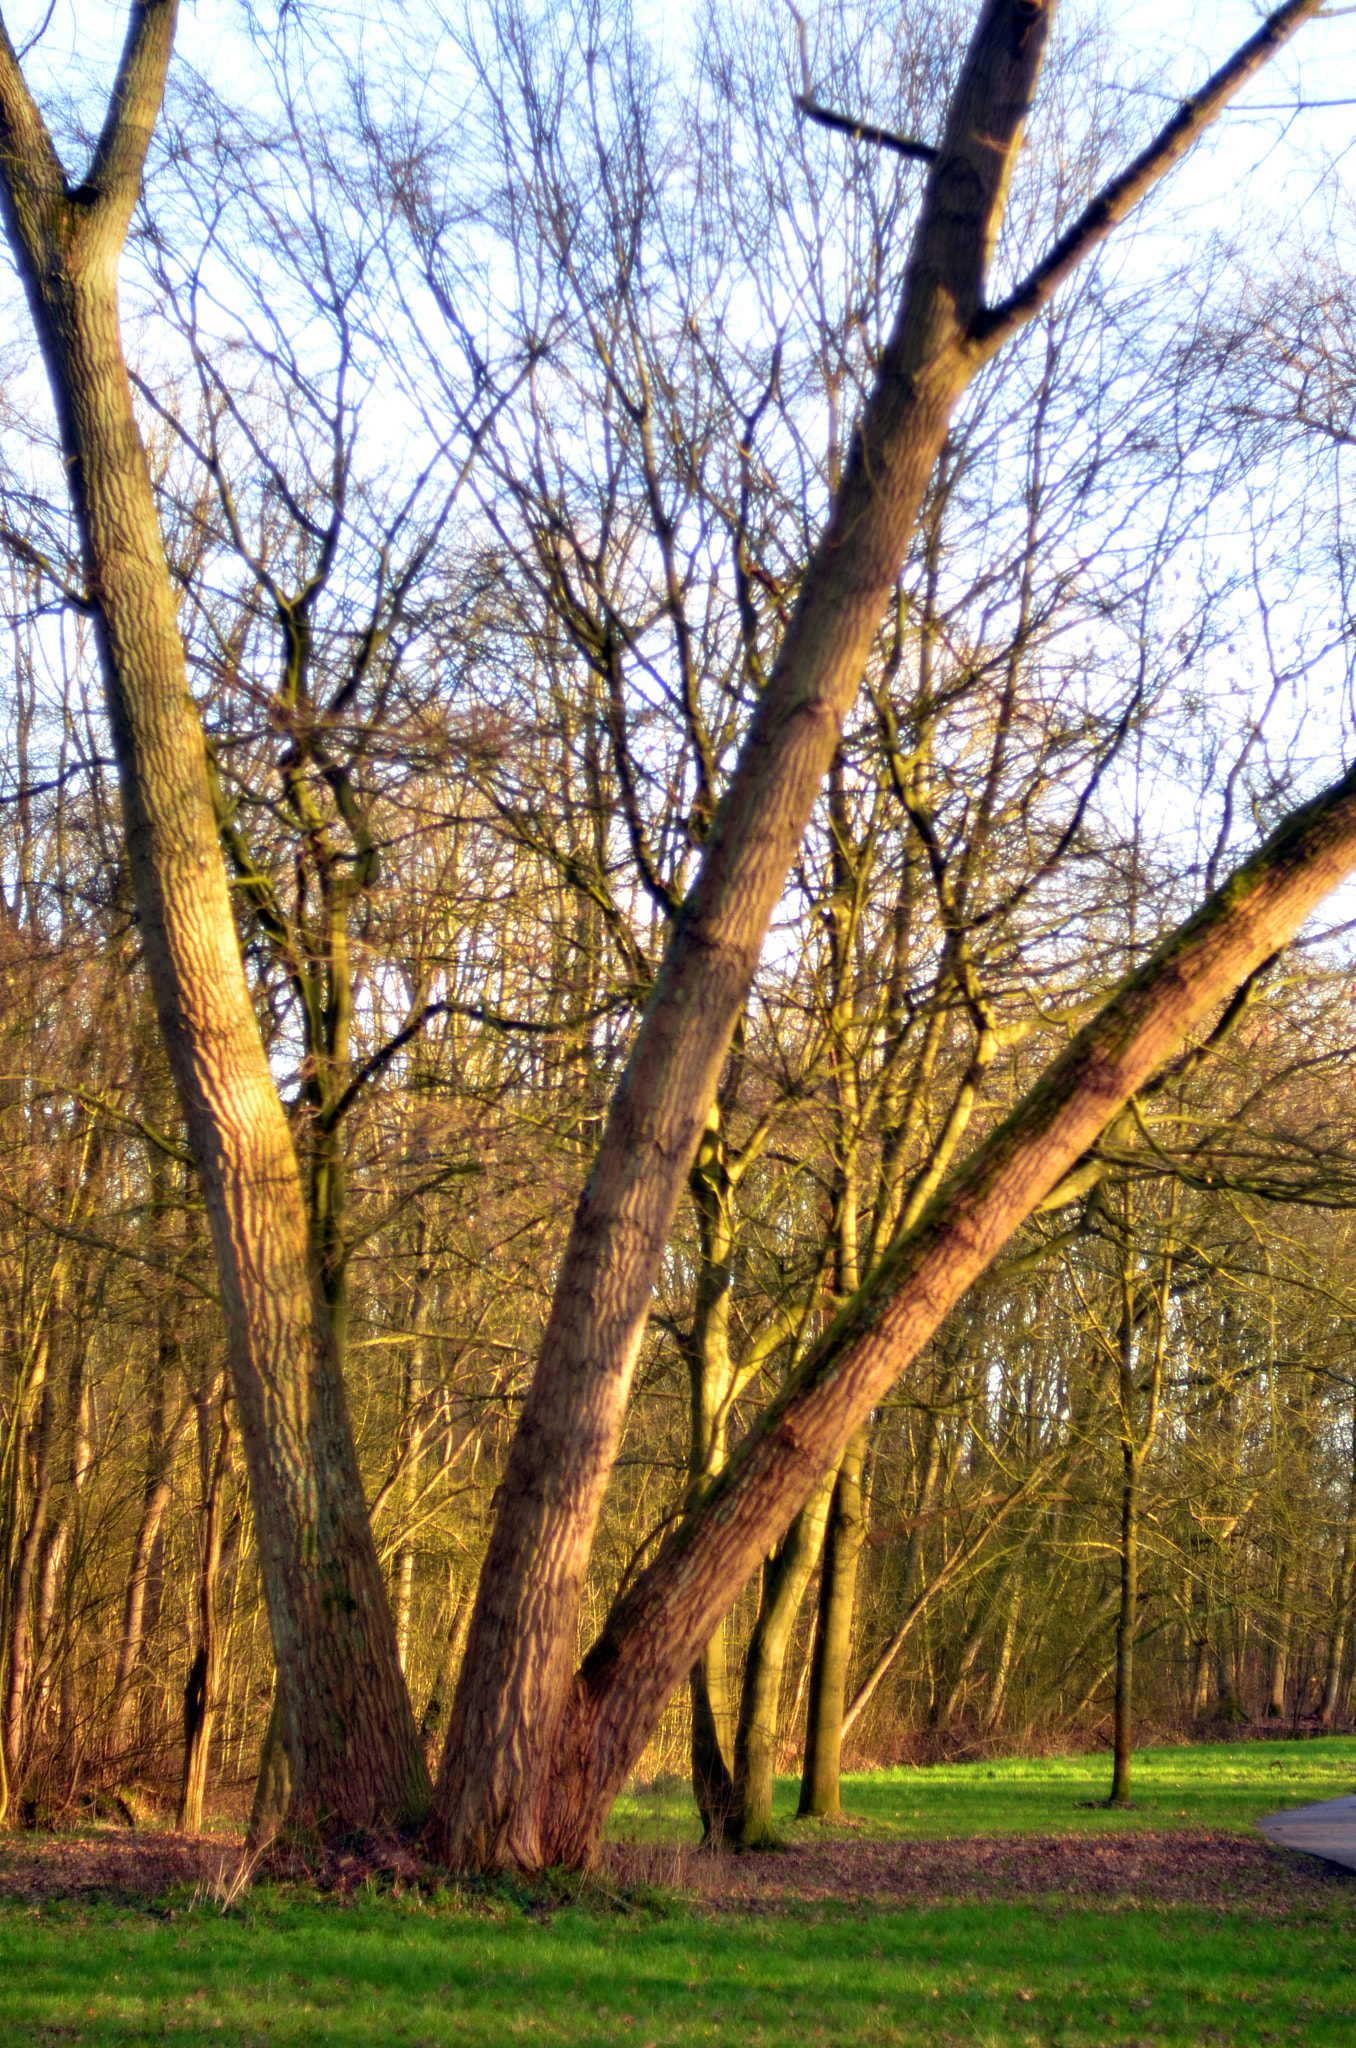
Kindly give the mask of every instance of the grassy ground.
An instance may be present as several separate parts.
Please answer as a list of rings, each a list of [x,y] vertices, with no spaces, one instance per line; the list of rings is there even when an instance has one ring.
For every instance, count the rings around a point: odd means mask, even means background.
[[[0,1903],[0,2041],[22,2043],[141,2044],[168,2038],[266,2044],[393,2042],[467,2048],[509,2042],[671,2044],[924,2044],[924,2048],[1248,2048],[1281,2041],[1346,2048],[1356,2039],[1356,1882],[1318,1885],[1301,1865],[1277,1856],[1275,1896],[1209,1905],[1081,1898],[1075,1893],[895,1907],[778,1898],[773,1855],[764,1910],[635,1894],[622,1910],[602,1897],[362,1893],[346,1902],[289,1889],[255,1889],[231,1915],[185,1892],[153,1906]],[[1119,1817],[1077,1803],[1105,1792],[1105,1765],[1064,1760],[883,1773],[845,1788],[864,1825],[846,1839],[800,1829],[801,1843],[830,1854],[917,1855],[901,1838],[1177,1829],[1183,1853],[1204,1829],[1239,1830],[1258,1814],[1353,1789],[1356,1742],[1346,1740],[1147,1753],[1139,1760],[1139,1809]],[[661,1830],[669,1810],[662,1796],[630,1801],[618,1819],[623,1831]]]
[[[1109,1755],[897,1768],[844,1778],[844,1808],[875,1838],[922,1839],[983,1833],[1059,1834],[1141,1827],[1247,1828],[1260,1815],[1356,1792],[1356,1737],[1331,1737],[1318,1740],[1256,1742],[1153,1749],[1136,1756],[1132,1777],[1133,1808],[1126,1814],[1105,1809],[1111,1774]],[[686,1784],[676,1778],[619,1800],[611,1829],[624,1835],[696,1840],[700,1833]],[[775,1810],[778,1824],[794,1835],[797,1780],[778,1782]]]

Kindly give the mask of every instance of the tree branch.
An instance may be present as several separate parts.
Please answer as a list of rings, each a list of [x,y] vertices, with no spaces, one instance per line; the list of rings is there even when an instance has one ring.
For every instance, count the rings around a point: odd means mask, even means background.
[[[1148,146],[1099,193],[1016,290],[996,306],[981,310],[971,322],[970,333],[986,358],[994,354],[1047,304],[1059,286],[1178,162],[1236,94],[1263,68],[1308,20],[1321,12],[1322,0],[1287,0],[1179,109]]]
[[[796,94],[793,105],[808,119],[828,129],[850,135],[854,140],[868,142],[892,151],[908,159],[926,163],[935,162],[938,151],[931,145],[901,136],[890,130],[842,115],[817,103],[806,95]]]

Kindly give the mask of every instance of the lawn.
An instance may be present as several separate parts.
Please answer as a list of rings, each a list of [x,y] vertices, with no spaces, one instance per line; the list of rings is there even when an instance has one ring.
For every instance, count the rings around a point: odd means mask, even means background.
[[[1248,1828],[1260,1815],[1356,1792],[1356,1737],[1158,1748],[1136,1754],[1132,1775],[1133,1808],[1124,1814],[1105,1808],[1111,1773],[1108,1755],[896,1768],[844,1777],[844,1809],[874,1838],[913,1839],[992,1833],[1060,1834],[1132,1827]],[[700,1833],[687,1786],[676,1778],[619,1799],[611,1824],[614,1834],[697,1840]],[[779,1827],[794,1835],[798,1781],[779,1779],[774,1809]]]
[[[1281,2041],[1346,2048],[1356,2037],[1356,1883],[1327,1882],[1311,1865],[1276,1856],[1274,1895],[1262,1860],[1263,1895],[1208,1905],[1050,1895],[893,1906],[778,1896],[778,1870],[806,1853],[930,1856],[890,1841],[1176,1828],[1183,1853],[1209,1830],[1238,1831],[1259,1813],[1352,1789],[1356,1741],[1150,1751],[1139,1759],[1137,1811],[1122,1817],[1080,1805],[1106,1790],[1102,1760],[973,1765],[854,1778],[845,1790],[863,1825],[845,1838],[801,1826],[793,1857],[760,1859],[769,1890],[761,1911],[711,1897],[506,1892],[470,1895],[366,1890],[344,1902],[288,1887],[258,1887],[230,1914],[186,1891],[141,1907],[62,1901],[0,1904],[0,2041],[137,2045],[167,2038],[252,2044],[485,2043],[781,2044],[984,2044],[984,2048],[1244,2048]],[[618,1818],[622,1831],[662,1827],[664,1797],[631,1798]],[[1116,1848],[1085,1841],[1084,1856]]]

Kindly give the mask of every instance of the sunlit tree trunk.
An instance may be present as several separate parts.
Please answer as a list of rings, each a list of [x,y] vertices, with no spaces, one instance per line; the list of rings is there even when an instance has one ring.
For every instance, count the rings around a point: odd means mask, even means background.
[[[176,20],[176,0],[136,0],[103,130],[82,180],[68,179],[6,37],[0,35],[0,189],[6,233],[28,297],[57,412],[121,784],[126,839],[146,963],[210,1222],[279,1679],[278,1698],[297,1812],[352,1823],[416,1823],[428,1805],[428,1778],[396,1652],[394,1629],[357,1469],[323,1267],[327,1246],[313,1246],[298,1164],[249,1001],[220,851],[202,731],[188,683],[155,505],[121,346],[116,272],[163,93]]]
[[[777,1839],[773,1819],[774,1772],[778,1743],[780,1702],[785,1661],[799,1609],[819,1555],[834,1482],[832,1472],[818,1486],[763,1569],[759,1610],[748,1649],[734,1747],[734,1794],[726,1833],[741,1849],[772,1846]]]

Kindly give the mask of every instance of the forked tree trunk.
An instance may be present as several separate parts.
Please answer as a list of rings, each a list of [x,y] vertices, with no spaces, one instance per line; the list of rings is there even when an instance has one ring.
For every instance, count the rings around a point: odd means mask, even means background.
[[[773,1846],[777,1840],[773,1819],[773,1793],[781,1691],[786,1657],[799,1610],[819,1553],[834,1483],[832,1472],[818,1486],[763,1569],[759,1610],[746,1658],[734,1750],[734,1795],[726,1834],[742,1850]]]
[[[1066,278],[1181,156],[1227,101],[1321,4],[1296,0],[1278,10],[1095,201],[1006,303],[984,307],[984,280],[1053,17],[1055,0],[984,0],[928,179],[898,317],[790,625],[705,847],[699,876],[678,918],[570,1234],[540,1355],[505,1471],[435,1798],[429,1848],[452,1864],[502,1868],[586,1853],[618,1761],[652,1713],[650,1679],[631,1700],[628,1654],[621,1725],[594,1712],[604,1669],[621,1678],[611,1629],[589,1662],[582,1692],[571,1685],[581,1594],[665,1241],[773,911],[841,733],[957,402],[980,367],[1039,312]],[[817,1475],[777,1430],[772,1463],[786,1450],[786,1482],[771,1482],[750,1529],[731,1539],[731,1567],[746,1577],[808,1495]],[[662,1699],[693,1662],[733,1595],[724,1562],[707,1596],[683,1593],[652,1675]],[[847,1417],[817,1435],[811,1463],[828,1470],[867,1410]],[[744,1477],[714,1487],[713,1516],[745,1483]],[[685,1661],[671,1673],[667,1644],[682,1641]],[[711,1625],[693,1635],[688,1618],[699,1610]]]
[[[840,1770],[844,1712],[850,1661],[857,1572],[865,1531],[862,1477],[866,1448],[866,1431],[858,1431],[848,1444],[839,1467],[827,1521],[807,1709],[806,1742],[798,1807],[800,1816],[833,1816],[841,1813]]]
[[[103,131],[82,181],[68,180],[6,36],[0,30],[0,203],[52,388],[78,528],[119,773],[129,860],[151,985],[209,1217],[226,1321],[229,1363],[254,1504],[294,1803],[299,1813],[358,1824],[418,1822],[430,1794],[354,1452],[334,1334],[315,1272],[298,1163],[251,1009],[220,852],[201,728],[190,692],[149,476],[120,342],[116,271],[163,93],[177,0],[136,0]]]

